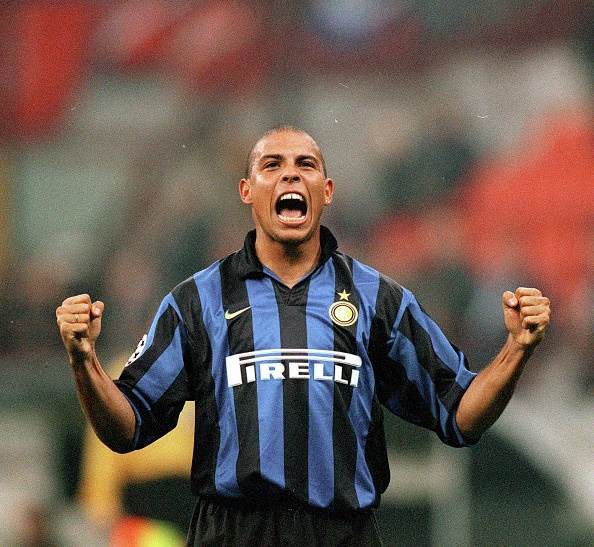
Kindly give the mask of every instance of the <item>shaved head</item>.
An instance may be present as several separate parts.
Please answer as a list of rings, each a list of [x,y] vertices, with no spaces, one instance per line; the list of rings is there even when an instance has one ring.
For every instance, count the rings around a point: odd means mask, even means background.
[[[246,164],[245,175],[246,180],[251,176],[253,166],[256,155],[257,148],[262,140],[272,135],[279,133],[287,132],[301,134],[307,136],[313,142],[319,153],[322,164],[324,177],[327,177],[327,172],[324,158],[320,148],[314,139],[304,130],[293,126],[278,126],[269,130],[260,137],[252,147],[249,153]]]

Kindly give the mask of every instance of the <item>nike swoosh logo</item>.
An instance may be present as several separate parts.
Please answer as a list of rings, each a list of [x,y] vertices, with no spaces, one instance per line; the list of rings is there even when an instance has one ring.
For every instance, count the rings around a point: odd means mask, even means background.
[[[229,320],[234,318],[251,308],[251,305],[247,307],[242,309],[231,313],[229,310],[226,310],[224,315],[226,320]]]

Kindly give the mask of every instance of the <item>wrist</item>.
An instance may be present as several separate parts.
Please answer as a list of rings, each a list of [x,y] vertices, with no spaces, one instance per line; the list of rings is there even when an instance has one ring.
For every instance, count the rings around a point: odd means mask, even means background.
[[[74,352],[69,354],[69,363],[73,369],[78,369],[87,367],[92,365],[95,361],[96,357],[94,347],[90,351],[83,353],[78,352]]]
[[[516,339],[512,333],[509,333],[506,344],[510,353],[519,357],[523,360],[528,359],[533,352],[535,347],[535,344],[527,344],[520,341]]]

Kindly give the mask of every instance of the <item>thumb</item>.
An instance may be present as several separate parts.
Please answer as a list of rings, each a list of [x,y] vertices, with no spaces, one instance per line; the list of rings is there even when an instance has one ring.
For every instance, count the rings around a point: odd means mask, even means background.
[[[105,304],[101,301],[97,301],[92,304],[91,312],[92,316],[92,319],[100,318],[103,314],[105,306]]]
[[[518,304],[519,303],[517,298],[513,292],[509,291],[505,291],[502,296],[502,305],[504,309],[509,308],[515,308]]]

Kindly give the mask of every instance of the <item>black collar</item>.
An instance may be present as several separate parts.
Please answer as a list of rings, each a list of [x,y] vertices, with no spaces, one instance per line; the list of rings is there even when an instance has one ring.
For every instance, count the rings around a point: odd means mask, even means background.
[[[238,272],[241,278],[257,276],[261,276],[263,272],[263,267],[257,256],[255,247],[256,237],[256,229],[249,231],[246,236],[243,247],[237,254],[239,262],[238,265]],[[320,232],[321,254],[318,266],[324,263],[338,247],[337,241],[329,229],[324,226],[320,226]]]

